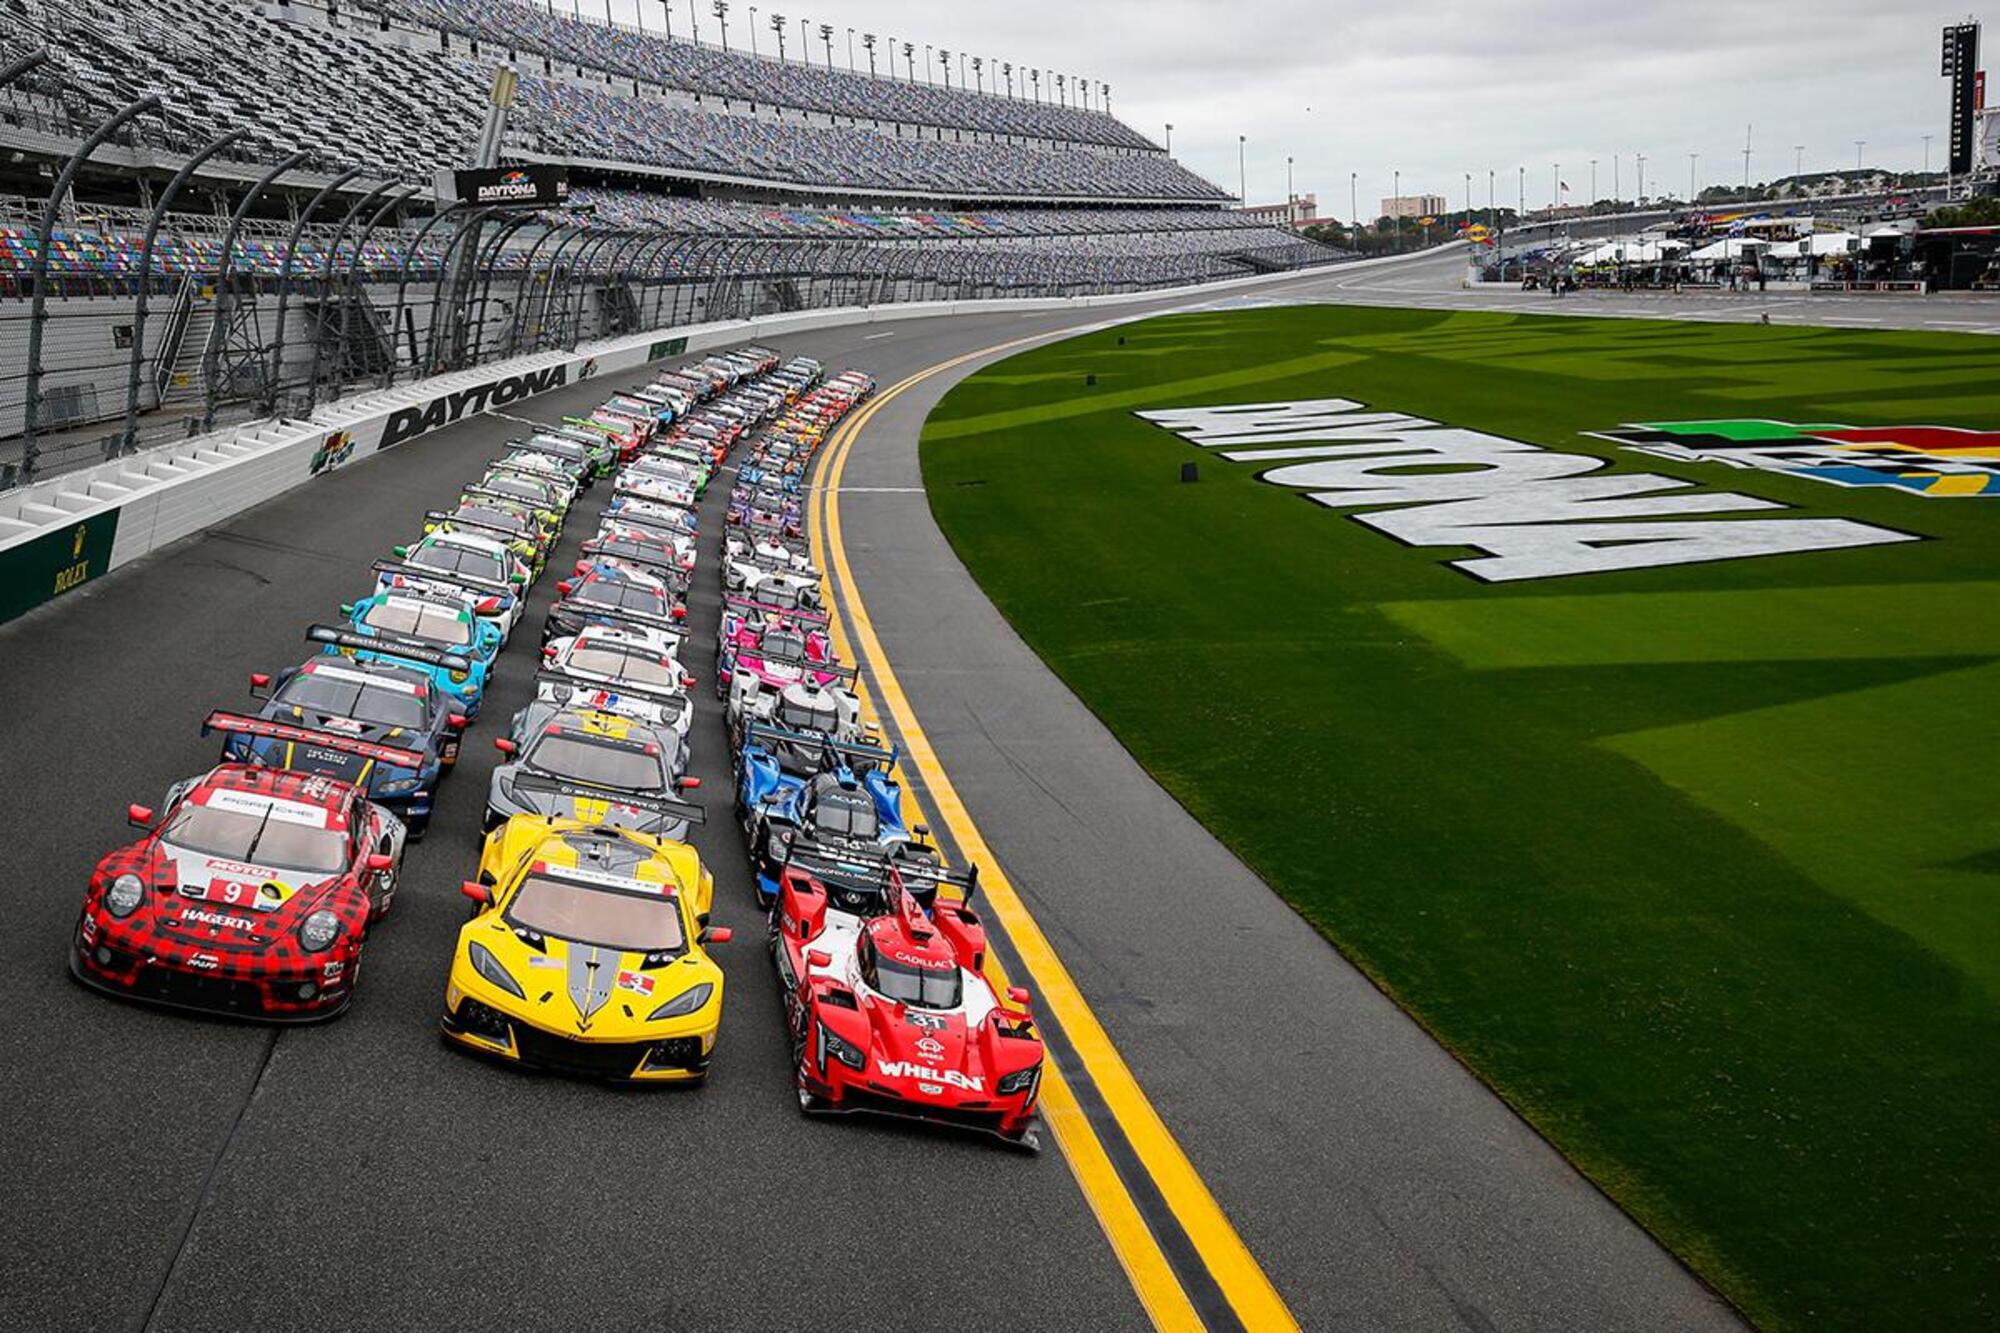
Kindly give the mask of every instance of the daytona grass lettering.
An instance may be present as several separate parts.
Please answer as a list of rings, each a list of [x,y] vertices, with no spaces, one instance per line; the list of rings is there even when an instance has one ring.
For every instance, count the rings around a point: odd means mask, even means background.
[[[1372,411],[1354,400],[1336,398],[1138,412],[1138,416],[1233,462],[1275,466],[1257,473],[1263,483],[1306,490],[1306,498],[1332,509],[1370,509],[1353,519],[1411,546],[1468,547],[1484,553],[1481,558],[1449,561],[1451,567],[1482,581],[1502,582],[1913,541],[1914,535],[1848,519],[1800,517],[1690,521],[1690,516],[1787,510],[1788,506],[1758,497],[1707,490],[1676,478],[1649,473],[1600,475],[1611,464],[1593,455],[1562,452],[1391,411]]]

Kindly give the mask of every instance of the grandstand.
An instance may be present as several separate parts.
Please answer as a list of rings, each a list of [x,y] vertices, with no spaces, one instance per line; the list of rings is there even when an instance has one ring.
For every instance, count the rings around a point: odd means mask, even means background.
[[[354,384],[386,384],[476,361],[686,321],[834,304],[1094,293],[1192,283],[1334,261],[1344,254],[1227,210],[1228,196],[1103,109],[1051,103],[1017,90],[966,89],[770,58],[564,14],[520,0],[149,0],[0,0],[0,190],[0,464],[0,486],[17,454],[40,471],[258,412],[301,410]],[[574,188],[559,210],[455,210],[432,181],[472,162],[496,69],[519,75],[499,161],[562,166]],[[83,162],[77,149],[109,116],[151,94],[158,98]],[[42,237],[52,179],[74,164],[76,176]],[[35,305],[44,308],[38,356],[25,355]],[[144,369],[133,405],[123,392],[128,365]]]

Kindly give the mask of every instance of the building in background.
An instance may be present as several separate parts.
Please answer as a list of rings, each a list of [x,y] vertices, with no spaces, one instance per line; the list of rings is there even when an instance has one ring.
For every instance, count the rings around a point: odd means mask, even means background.
[[[1316,195],[1312,193],[1295,195],[1284,203],[1247,206],[1237,210],[1242,214],[1273,226],[1296,230],[1317,218],[1318,209]]]
[[[1433,193],[1381,198],[1380,217],[1412,219],[1443,214],[1448,211],[1445,197]]]

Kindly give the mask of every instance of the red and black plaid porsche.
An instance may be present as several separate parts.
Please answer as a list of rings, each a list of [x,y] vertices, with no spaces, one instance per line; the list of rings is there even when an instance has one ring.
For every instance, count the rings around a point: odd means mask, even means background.
[[[314,774],[227,762],[170,790],[163,819],[143,806],[128,807],[128,820],[146,836],[104,857],[92,874],[73,944],[70,969],[79,980],[101,990],[159,1003],[269,1021],[300,1022],[332,1018],[351,1002],[366,932],[392,905],[405,840],[404,824],[347,783]],[[331,748],[351,741],[332,735],[313,741]]]

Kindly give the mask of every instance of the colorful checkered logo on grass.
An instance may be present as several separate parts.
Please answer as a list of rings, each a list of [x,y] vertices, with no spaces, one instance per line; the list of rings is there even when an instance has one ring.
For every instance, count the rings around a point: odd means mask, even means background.
[[[1851,487],[1897,487],[1929,497],[2000,496],[2000,433],[1941,426],[1856,427],[1834,424],[1800,424],[1763,419],[1630,423],[1618,430],[1592,433],[1634,451],[1675,461],[1710,462],[1785,473]]]

